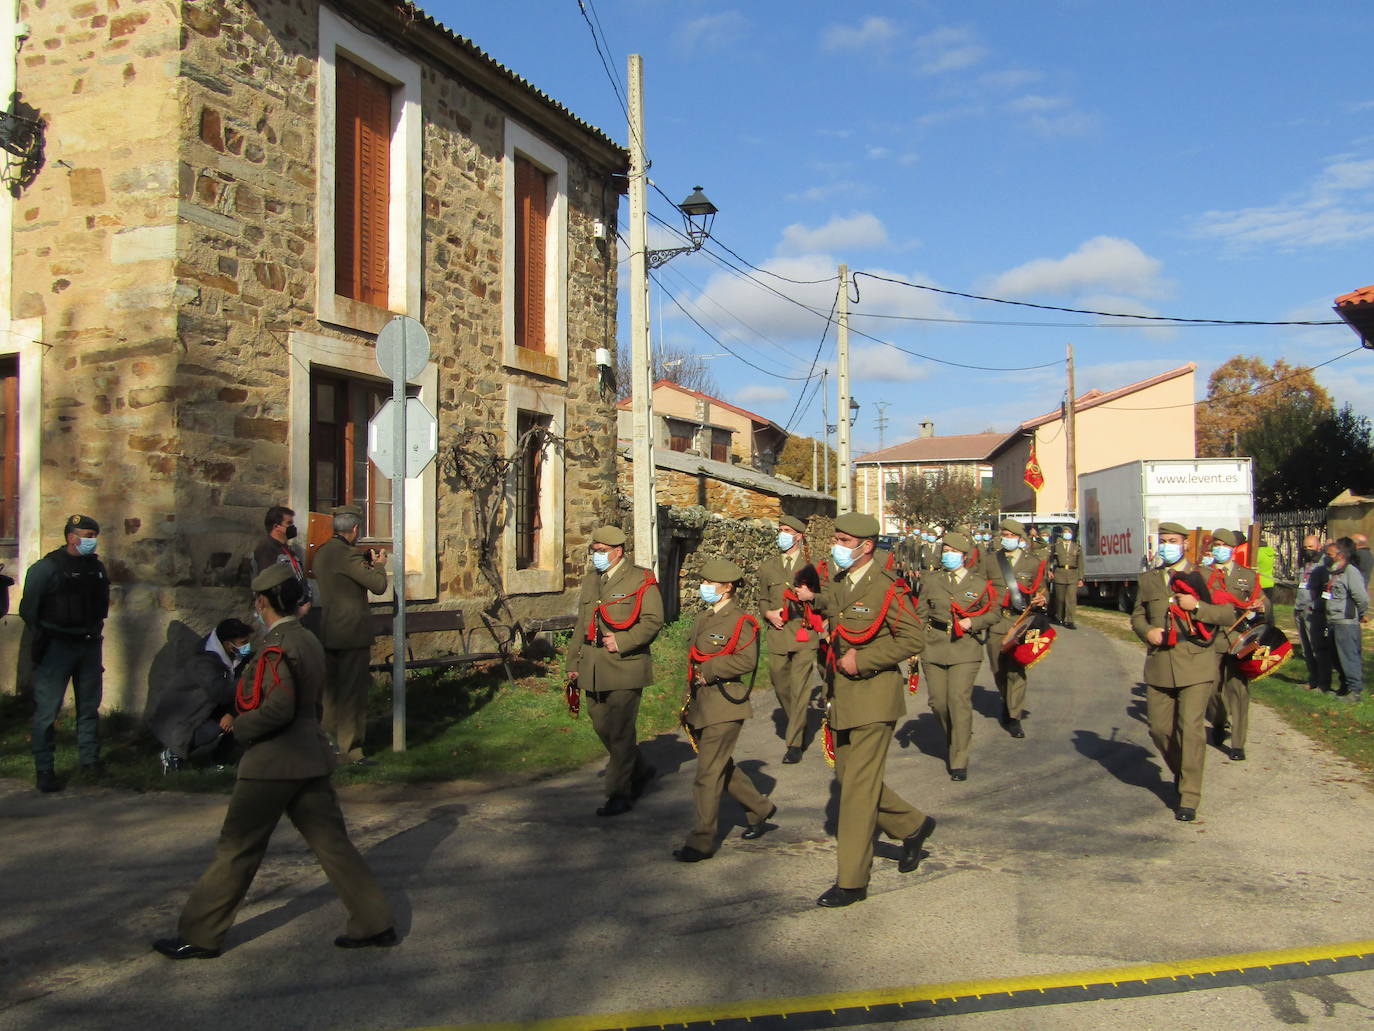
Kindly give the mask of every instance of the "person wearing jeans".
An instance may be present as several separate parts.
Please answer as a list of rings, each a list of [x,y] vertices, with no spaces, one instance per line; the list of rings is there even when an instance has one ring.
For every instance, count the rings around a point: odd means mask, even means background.
[[[1353,561],[1354,547],[1339,541],[1328,577],[1319,579],[1312,587],[1312,633],[1317,652],[1317,674],[1314,686],[1323,690],[1329,689],[1333,666],[1339,669],[1342,691],[1351,702],[1360,701],[1363,695],[1363,676],[1361,650],[1361,625],[1367,618],[1369,596],[1361,573]]]

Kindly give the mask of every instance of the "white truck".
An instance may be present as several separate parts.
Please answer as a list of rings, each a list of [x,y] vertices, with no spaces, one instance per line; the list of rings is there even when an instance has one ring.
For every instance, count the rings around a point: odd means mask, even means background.
[[[1078,476],[1085,586],[1091,595],[1104,600],[1113,600],[1126,612],[1133,606],[1137,575],[1154,562],[1158,523],[1171,520],[1187,527],[1245,529],[1254,520],[1251,459],[1247,458],[1139,460]]]

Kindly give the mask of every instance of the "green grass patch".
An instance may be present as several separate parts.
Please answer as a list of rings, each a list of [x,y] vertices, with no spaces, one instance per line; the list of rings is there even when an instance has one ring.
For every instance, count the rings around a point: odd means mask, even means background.
[[[392,699],[389,676],[376,677],[370,701],[367,749],[379,764],[371,767],[342,766],[334,777],[339,784],[391,784],[549,774],[577,768],[605,754],[585,711],[575,720],[568,715],[565,698],[564,637],[556,642],[556,654],[544,661],[518,660],[512,663],[513,684],[500,663],[465,669],[413,671],[407,679],[407,752],[391,753]],[[138,720],[120,712],[102,716],[101,735],[108,785],[131,790],[229,791],[234,781],[233,770],[191,769],[163,777],[158,760],[161,746]],[[641,740],[675,730],[683,693],[690,617],[666,626],[653,646],[656,681],[644,691],[638,723]],[[30,746],[31,701],[10,695],[0,696],[0,776],[33,780]],[[61,778],[77,767],[73,712],[67,707],[60,716],[57,729],[57,769]]]

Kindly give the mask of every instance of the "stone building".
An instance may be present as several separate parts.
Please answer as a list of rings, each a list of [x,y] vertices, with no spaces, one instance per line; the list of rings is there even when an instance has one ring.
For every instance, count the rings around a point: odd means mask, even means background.
[[[247,561],[269,505],[287,503],[301,521],[347,500],[364,506],[366,539],[390,537],[390,486],[366,459],[366,421],[391,390],[375,364],[375,335],[397,313],[415,317],[429,330],[434,359],[409,388],[438,416],[440,461],[407,485],[407,597],[425,606],[477,608],[493,598],[478,566],[477,507],[503,500],[511,515],[497,544],[496,568],[522,617],[570,614],[590,528],[614,510],[615,403],[593,355],[616,340],[616,218],[628,155],[606,135],[411,5],[375,0],[62,0],[21,0],[0,25],[0,43],[18,56],[3,72],[45,123],[45,165],[36,180],[0,205],[1,374],[8,380],[5,514],[0,557],[13,572],[55,546],[69,511],[96,516],[115,590],[106,643],[106,703],[131,708],[144,698],[154,657],[178,622],[198,631],[246,610]],[[510,456],[518,438],[543,428],[554,441],[514,462],[505,480],[478,498],[441,461],[455,445]],[[5,626],[0,661],[13,662],[18,632]]]
[[[741,463],[771,475],[788,437],[787,432],[771,420],[725,401],[667,380],[658,380],[652,388],[656,448],[697,455],[720,462]],[[619,403],[620,437],[627,440],[633,436],[631,400],[627,398]]]

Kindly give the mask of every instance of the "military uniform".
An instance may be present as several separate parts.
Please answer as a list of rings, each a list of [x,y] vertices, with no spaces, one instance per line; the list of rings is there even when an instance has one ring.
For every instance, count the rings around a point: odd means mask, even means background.
[[[1020,548],[1013,552],[1003,550],[989,554],[985,567],[993,572],[990,579],[1000,598],[1000,618],[990,631],[987,644],[987,655],[1003,704],[1002,719],[1014,736],[1024,736],[1018,723],[1024,715],[1027,680],[1026,669],[1001,648],[1002,641],[1024,609],[1031,604],[1035,595],[1046,588],[1046,561],[1043,553],[1034,549]],[[1016,520],[1004,520],[1001,528],[1018,534],[1024,539],[1024,528]],[[1014,601],[1008,576],[1012,577],[1020,594],[1019,608]]]
[[[73,555],[64,544],[34,563],[26,573],[19,614],[32,635],[34,713],[31,734],[31,748],[40,788],[47,791],[57,790],[54,768],[54,727],[69,682],[73,683],[79,763],[86,770],[100,769],[99,713],[103,692],[102,633],[109,606],[109,579],[103,563],[93,553]],[[97,522],[89,516],[73,515],[66,522],[64,537],[80,530],[100,530]]]
[[[371,647],[374,639],[368,594],[383,594],[387,585],[386,569],[373,566],[354,544],[336,533],[316,551],[313,568],[323,607],[320,636],[328,663],[328,677],[325,683],[323,727],[335,742],[342,757],[349,761],[363,760],[370,672]],[[361,515],[361,510],[351,505],[334,509],[333,515]],[[403,648],[403,642],[395,642],[397,648]]]
[[[584,578],[579,597],[577,622],[566,655],[566,670],[578,675],[577,685],[586,693],[591,721],[609,756],[604,782],[608,799],[619,800],[615,808],[622,812],[652,772],[643,759],[637,740],[636,719],[643,688],[654,681],[650,646],[662,628],[665,613],[659,588],[650,571],[632,564],[623,557],[603,574],[591,569]],[[626,537],[617,527],[602,527],[593,533],[593,543],[623,547]],[[607,651],[603,640],[607,634],[614,634],[618,651]]]
[[[1185,560],[1171,568],[1155,568],[1142,573],[1138,580],[1137,602],[1132,615],[1132,629],[1147,646],[1143,677],[1147,691],[1147,715],[1151,737],[1178,785],[1180,807],[1195,811],[1200,802],[1206,747],[1204,715],[1218,679],[1218,654],[1210,644],[1196,640],[1179,631],[1179,619],[1169,611],[1174,594],[1169,583],[1172,572],[1186,573],[1195,568]],[[1200,603],[1190,617],[1207,628],[1207,633],[1228,622],[1231,606]],[[1147,634],[1153,628],[1177,632],[1175,644],[1149,645]],[[1158,532],[1188,534],[1179,524],[1161,523]]]
[[[770,681],[785,718],[784,744],[793,758],[804,746],[809,703],[816,677],[815,666],[819,635],[805,624],[805,607],[799,603],[788,603],[783,593],[793,586],[796,571],[807,564],[799,542],[787,553],[772,555],[761,564],[756,574],[758,595],[761,613],[782,609],[787,622],[782,629],[775,628],[764,615],[763,622],[768,655]],[[791,517],[783,517],[782,526],[805,531],[805,526]]]
[[[198,958],[184,947],[216,955],[260,864],[276,824],[284,813],[305,839],[348,911],[347,935],[335,944],[388,944],[394,940],[392,911],[364,859],[350,841],[330,778],[336,759],[320,724],[322,692],[327,675],[326,657],[320,642],[292,616],[279,617],[264,637],[257,661],[265,663],[260,703],[239,713],[234,722],[234,735],[245,747],[214,858],[191,893],[178,922],[179,940],[157,942],[158,950],[173,958]],[[255,592],[269,591],[293,574],[284,564],[263,571],[253,582]],[[239,690],[239,708],[245,708],[245,690]],[[255,675],[256,666],[245,673],[245,681]],[[279,647],[280,657],[268,650]]]
[[[906,714],[906,686],[897,664],[921,653],[924,641],[909,598],[892,575],[871,560],[856,568],[852,567],[823,587],[817,608],[829,620],[835,663],[852,651],[857,655],[857,674],[851,677],[836,666],[831,673],[829,723],[835,735],[836,777],[840,785],[836,888],[853,892],[865,892],[871,872],[875,826],[891,837],[906,840],[921,832],[928,818],[884,783],[886,758],[896,721]],[[851,513],[836,520],[836,531],[863,538],[877,537],[876,519]]]
[[[975,635],[995,625],[1000,619],[997,593],[984,577],[968,567],[949,572],[944,570],[928,575],[917,611],[924,628],[924,647],[921,664],[931,709],[942,726],[947,746],[947,766],[955,780],[965,779],[972,731],[972,692],[982,660],[982,647]],[[971,544],[962,534],[946,534],[945,543],[966,553]],[[964,617],[971,621],[967,631],[958,625]]]
[[[1073,629],[1076,622],[1077,592],[1078,586],[1083,577],[1083,555],[1081,545],[1076,541],[1065,541],[1062,537],[1053,547],[1053,572],[1052,617],[1062,625]]]
[[[731,756],[745,720],[753,714],[749,698],[759,650],[759,623],[729,596],[708,611],[697,616],[691,628],[689,650],[690,699],[685,713],[698,750],[694,792],[695,822],[684,849],[674,855],[688,862],[715,852],[718,816],[722,792],[726,791],[745,808],[750,827],[758,827],[771,816],[775,808],[743,771],[736,767]],[[702,578],[718,583],[735,583],[743,576],[737,565],[717,558],[705,564]]]
[[[1239,672],[1236,660],[1229,653],[1248,627],[1231,628],[1246,609],[1232,605],[1226,625],[1219,627],[1211,645],[1218,653],[1220,682],[1209,709],[1215,740],[1219,746],[1229,726],[1229,752],[1232,759],[1243,760],[1248,735],[1249,683]],[[1224,592],[1246,604],[1263,599],[1256,572],[1233,561],[1214,564],[1207,581],[1216,601],[1221,602],[1216,596],[1216,592]],[[1236,535],[1218,530],[1213,533],[1213,541],[1234,547]]]

